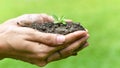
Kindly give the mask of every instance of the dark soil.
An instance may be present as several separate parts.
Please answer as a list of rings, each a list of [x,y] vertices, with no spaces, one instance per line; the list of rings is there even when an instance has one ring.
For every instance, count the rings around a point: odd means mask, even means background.
[[[68,23],[64,24],[60,23],[43,23],[39,24],[37,23],[33,23],[30,27],[34,29],[36,29],[42,32],[49,33],[61,34],[65,35],[72,32],[80,30],[85,30],[85,28],[79,23]]]

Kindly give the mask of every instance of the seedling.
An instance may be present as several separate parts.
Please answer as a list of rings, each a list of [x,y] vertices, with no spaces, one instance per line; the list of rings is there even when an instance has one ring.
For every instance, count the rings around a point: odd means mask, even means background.
[[[53,15],[54,19],[55,19],[54,23],[59,23],[66,24],[65,17],[66,16],[57,17],[59,16]]]

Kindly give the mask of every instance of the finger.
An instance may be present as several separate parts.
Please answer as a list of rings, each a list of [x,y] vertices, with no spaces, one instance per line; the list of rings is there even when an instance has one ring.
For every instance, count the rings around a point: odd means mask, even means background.
[[[33,23],[39,23],[52,22],[54,21],[54,18],[53,17],[46,14],[27,14],[23,15],[17,18],[18,22],[17,21],[18,25],[23,26],[29,26]]]
[[[82,49],[90,45],[89,44],[87,41],[84,46],[80,48]]]
[[[15,29],[14,28],[15,32],[17,30],[17,34],[18,33],[26,37],[25,38],[25,39],[31,41],[33,41],[41,43],[52,46],[62,45],[65,41],[65,36],[63,35],[54,34],[50,33],[45,33],[35,30],[31,28],[24,27],[20,27],[18,28],[20,32],[19,33],[17,29]]]
[[[77,41],[66,48],[60,51],[60,52],[61,53],[57,52],[53,54],[49,57],[48,56],[47,62],[51,62],[54,61],[65,58],[72,55],[76,49],[80,47],[80,45],[88,39],[88,36],[85,37]]]
[[[78,54],[76,53],[80,51],[89,45],[87,41],[83,46],[75,50],[75,51],[72,55],[72,56],[76,56]]]
[[[49,33],[45,33],[37,31],[36,30],[33,34],[32,32],[29,36],[30,36],[29,40],[30,38],[33,42],[34,41],[46,44],[51,46],[55,46],[59,45],[64,44],[65,40],[65,36],[63,35],[53,34]]]
[[[87,35],[87,32],[85,31],[77,31],[72,33],[71,33],[65,36],[66,38],[65,44],[66,43],[71,43],[77,40],[82,38],[83,37]]]
[[[83,43],[88,39],[88,35],[86,36],[72,44],[66,48],[60,51],[60,52],[63,57],[66,57],[72,55],[73,53],[77,53],[74,51],[78,48],[80,48]]]
[[[24,52],[28,52],[36,54],[36,58],[38,55],[38,59],[40,55],[41,57],[42,58],[46,58],[42,56],[47,56],[48,53],[48,55],[51,54],[53,52],[58,50],[59,49],[61,48],[59,47],[54,48],[56,47],[50,47],[47,45],[41,43],[28,41],[21,41],[24,43],[21,43],[21,47],[20,45],[17,50],[20,50]]]
[[[54,18],[53,17],[46,14],[40,14],[40,17],[44,18],[43,19],[43,23],[52,22],[50,23],[54,22]]]
[[[57,52],[48,57],[47,62],[48,63],[54,61],[61,59],[61,57],[59,53]]]
[[[73,55],[80,51],[89,45],[88,42],[83,43],[85,44],[81,44],[81,46],[75,50],[74,51]]]

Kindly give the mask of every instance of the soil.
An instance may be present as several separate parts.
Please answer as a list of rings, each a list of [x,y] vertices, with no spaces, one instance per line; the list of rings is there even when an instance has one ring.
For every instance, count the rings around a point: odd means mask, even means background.
[[[85,28],[79,23],[75,23],[71,22],[73,23],[68,23],[64,24],[60,23],[43,23],[39,24],[37,23],[33,23],[30,27],[34,29],[36,29],[42,32],[48,33],[52,33],[65,35],[75,31],[81,30],[85,30]]]

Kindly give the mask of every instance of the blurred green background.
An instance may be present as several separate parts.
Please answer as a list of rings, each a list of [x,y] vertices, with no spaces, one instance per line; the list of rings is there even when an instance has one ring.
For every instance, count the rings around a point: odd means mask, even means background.
[[[65,17],[71,19],[74,21],[79,22],[89,30],[90,37],[89,40],[90,46],[80,51],[78,55],[74,57],[70,57],[66,59],[54,62],[51,63],[44,67],[42,68],[120,68],[120,38],[119,40],[120,30],[119,28],[120,24],[120,0],[0,0],[0,21],[1,23],[11,18],[16,17],[23,14],[36,13],[42,13],[55,14],[59,16],[63,16],[61,15],[67,16]],[[0,60],[0,68],[39,68],[39,67],[20,61],[10,59]]]

